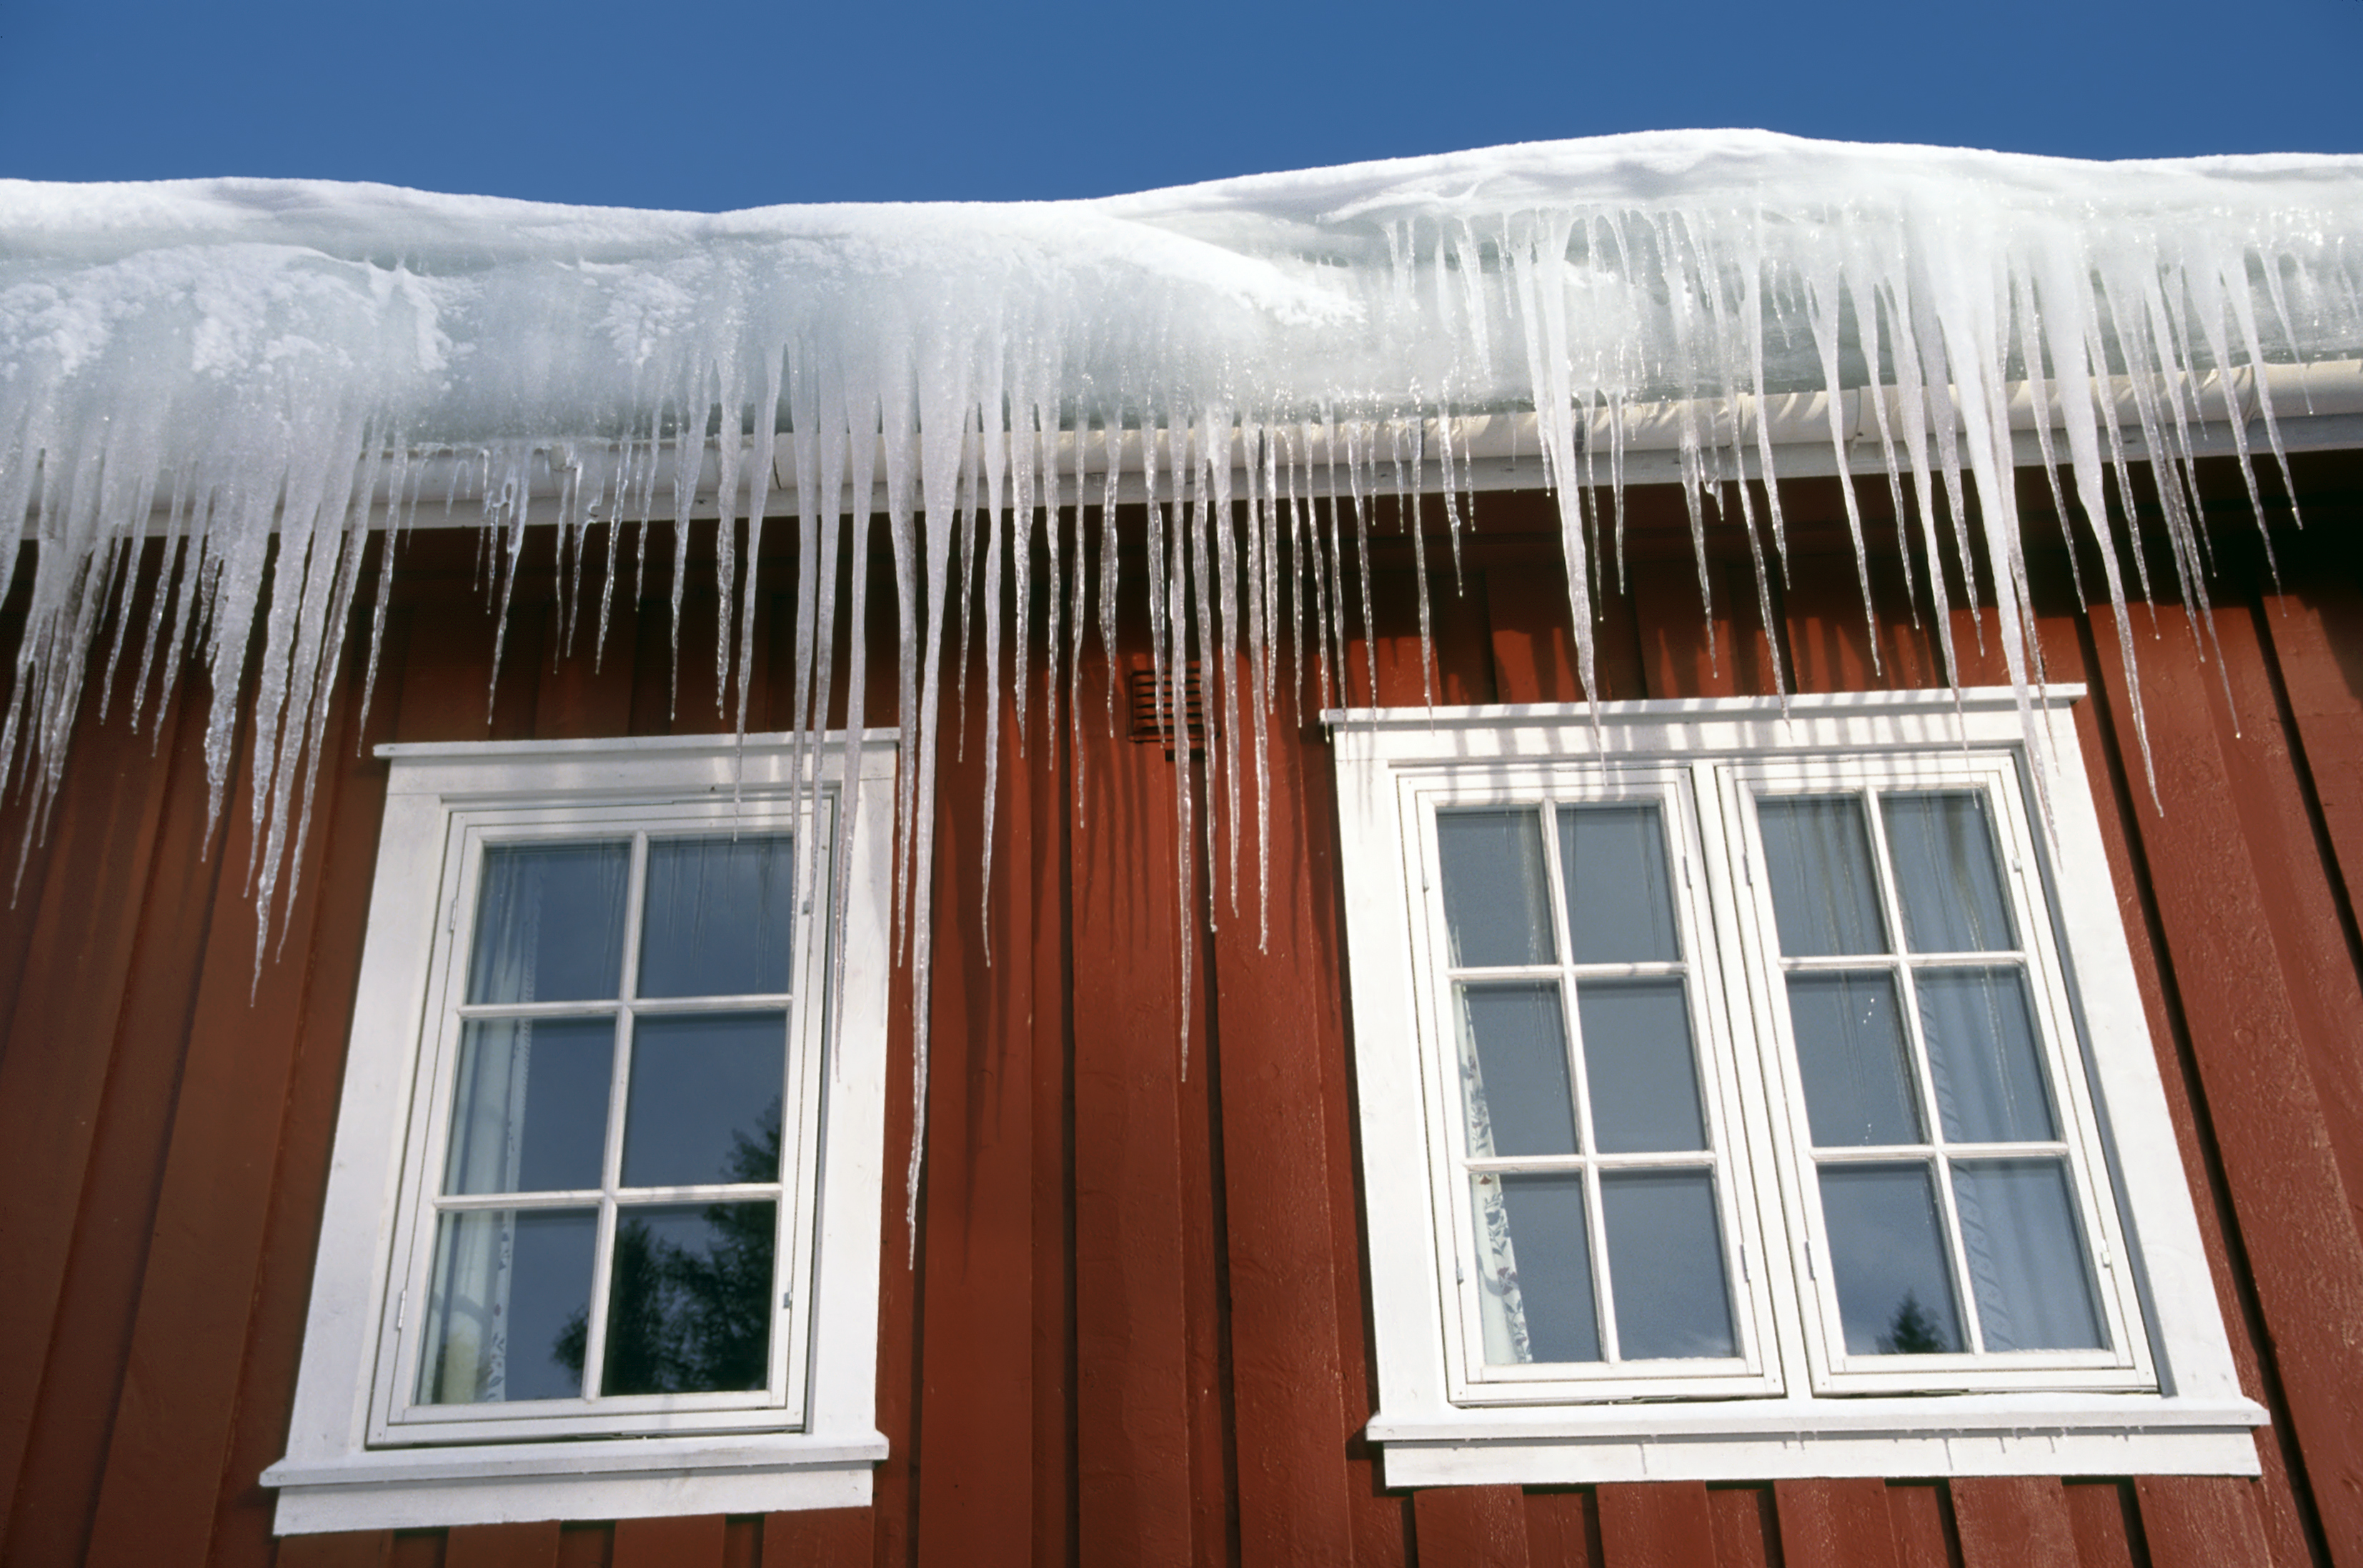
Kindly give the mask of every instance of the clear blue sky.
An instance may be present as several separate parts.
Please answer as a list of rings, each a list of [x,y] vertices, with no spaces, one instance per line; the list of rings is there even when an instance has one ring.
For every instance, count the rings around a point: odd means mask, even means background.
[[[2169,0],[1884,0],[1879,4],[1442,5],[1022,0],[1015,4],[808,5],[800,0],[689,0],[671,6],[526,0],[358,5],[322,0],[0,0],[0,174],[69,180],[251,174],[354,179],[549,200],[716,210],[783,201],[1039,198],[1102,194],[1243,173],[1632,129],[1738,125],[1846,139],[1925,141],[2102,158],[2274,150],[2363,152],[2363,0],[2267,0],[2252,7]]]

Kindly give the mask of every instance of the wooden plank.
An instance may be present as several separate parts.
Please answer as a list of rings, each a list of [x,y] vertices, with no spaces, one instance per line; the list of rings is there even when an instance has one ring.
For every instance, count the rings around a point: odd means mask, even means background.
[[[126,1369],[87,1555],[92,1563],[198,1561],[208,1555],[232,1443],[293,1065],[304,1018],[310,967],[300,960],[257,963],[258,909],[234,876],[217,889]],[[285,872],[302,890],[293,911],[279,915],[299,935],[317,900],[342,784],[358,759],[351,759],[347,705],[338,703],[327,724],[314,831]],[[247,865],[253,826],[247,812],[234,809],[223,854],[233,870]],[[243,767],[230,785],[234,801],[247,790]],[[366,898],[366,891],[339,889],[332,896]]]
[[[1877,1478],[1782,1480],[1774,1485],[1781,1551],[1785,1560],[1801,1564],[1827,1564],[1831,1568],[1898,1568],[1899,1562],[1886,1483]]]
[[[631,1518],[616,1521],[611,1559],[612,1568],[720,1568],[726,1535],[726,1521],[721,1515],[695,1515],[654,1518]]]
[[[2271,646],[2349,907],[2363,908],[2363,591],[2328,571],[2310,574],[2290,591],[2267,594],[2260,627]]]
[[[1716,1561],[1714,1530],[1706,1487],[1701,1482],[1643,1482],[1603,1485],[1596,1495],[1605,1568],[1686,1568]]]
[[[438,1529],[415,1529],[394,1532],[386,1561],[386,1568],[444,1568],[444,1531]]]
[[[1714,1540],[1716,1568],[1777,1568],[1784,1561],[1774,1493],[1769,1486],[1725,1486],[1709,1488],[1708,1502]]]
[[[1950,1488],[1962,1568],[2079,1568],[2077,1541],[2061,1483],[2052,1477],[1971,1477],[1954,1480]]]
[[[1753,580],[1742,563],[1709,562],[1714,599],[1711,615],[1702,612],[1695,568],[1689,560],[1634,559],[1631,599],[1638,631],[1646,695],[1652,698],[1773,694],[1774,653],[1763,629]],[[1714,635],[1711,648],[1705,633],[1712,624]]]
[[[1093,1002],[1076,1012],[1074,1054],[1077,1531],[1082,1558],[1178,1566],[1193,1559],[1191,1401],[1181,1108],[1181,987],[1196,979],[1181,972],[1174,874],[1174,767],[1156,745],[1137,745],[1086,725],[1082,807],[1086,828],[1075,837],[1071,890],[1075,973]],[[1193,1008],[1191,1052],[1204,1072],[1204,1007]]]
[[[2229,1477],[2141,1477],[2133,1482],[2142,1536],[2153,1568],[2216,1568],[2222,1564],[2297,1561],[2269,1551],[2254,1484]],[[2333,1543],[2334,1561],[2339,1547]]]
[[[448,1531],[443,1568],[557,1568],[561,1530],[557,1521],[528,1522],[458,1527]]]
[[[11,1554],[25,1561],[79,1562],[101,1482],[137,1301],[198,966],[221,865],[219,824],[208,824],[203,771],[203,703],[179,703],[153,767],[170,778],[149,877],[138,907],[122,912],[138,928],[103,1098],[94,1110],[87,1172],[38,1407],[33,1414],[13,1520],[0,1520]]]
[[[1899,1568],[1960,1568],[1962,1560],[1954,1530],[1950,1498],[1943,1483],[1890,1483],[1886,1495]]]
[[[559,1546],[559,1568],[611,1568],[614,1545],[613,1525],[603,1523],[561,1525]]]
[[[1032,1409],[1033,1010],[1033,799],[1039,788],[1015,751],[1005,695],[983,690],[980,668],[965,746],[955,733],[943,736],[936,833],[928,1146],[924,1194],[918,1542],[921,1564],[1024,1565],[1033,1550],[1031,1444],[1014,1423]],[[980,889],[986,766],[983,717],[986,701],[1004,705],[992,885]],[[958,724],[958,707],[946,701],[946,729]]]
[[[865,1507],[771,1513],[763,1517],[760,1531],[760,1568],[868,1568],[875,1561],[873,1511]]]
[[[2293,1428],[2335,1561],[2363,1561],[2363,1412],[2344,1391],[2363,1385],[2363,1349],[2348,1330],[2363,1317],[2363,1239],[2340,1171],[2311,1058],[2338,1045],[2307,1041],[2307,1014],[2292,993],[2291,958],[2277,942],[2279,889],[2303,868],[2256,858],[2220,738],[2227,730],[2213,662],[2203,663],[2180,616],[2163,616],[2142,675],[2163,812],[2136,793],[2136,820],[2196,1066]],[[2102,661],[2122,749],[2134,754],[2120,675]]]
[[[2131,1568],[2148,1560],[2138,1545],[2143,1539],[2132,1486],[2124,1481],[2103,1480],[2068,1483],[2064,1489],[2081,1568]]]
[[[261,1470],[283,1453],[298,1370],[382,823],[387,767],[372,755],[375,745],[391,738],[404,688],[395,674],[370,718],[361,744],[328,755],[339,777],[322,779],[315,833],[322,839],[322,859],[305,873],[311,883],[286,915],[287,944],[279,964],[308,970],[266,1222],[214,1533],[216,1560],[261,1562],[267,1555],[273,1496],[258,1485]],[[357,719],[361,669],[349,660],[338,729]]]
[[[2082,679],[2090,694],[2072,712],[2089,778],[2095,786],[2098,823],[2183,1167],[2194,1186],[2195,1213],[2243,1392],[2284,1412],[2276,1369],[2263,1349],[2269,1343],[2247,1259],[2234,1263],[2237,1220],[2220,1160],[2202,1134],[2204,1094],[2184,1017],[2170,998],[2168,981],[2168,945],[2158,911],[2137,852],[2137,823],[2148,807],[2138,758],[2121,748],[2120,737],[2131,732],[2117,716],[2120,704],[2104,664],[2115,664],[2115,650],[2097,646],[2091,624],[2080,615],[2045,615],[2041,628],[2047,660],[2056,678]],[[2259,1502],[2277,1559],[2303,1560],[2312,1555],[2291,1476],[2303,1469],[2289,1423],[2277,1415],[2274,1426],[2258,1434],[2263,1488]]]
[[[278,1543],[275,1560],[276,1568],[387,1568],[392,1557],[394,1537],[392,1531],[361,1531],[305,1535],[286,1538]]]
[[[1306,838],[1305,778],[1326,764],[1327,746],[1284,729],[1270,745],[1270,890],[1268,923],[1258,919],[1252,834],[1243,854],[1244,908],[1224,917],[1209,939],[1220,1029],[1222,1132],[1226,1150],[1252,1152],[1224,1164],[1240,1552],[1244,1563],[1340,1563],[1353,1560],[1353,1527],[1348,1495],[1346,1370],[1338,1359],[1340,1307],[1329,1252],[1336,1231],[1329,1207],[1332,1162],[1350,1163],[1350,1150],[1329,1143],[1330,1102],[1345,1100],[1341,958],[1314,914],[1330,856]]]
[[[1413,1495],[1418,1562],[1422,1568],[1526,1568],[1532,1561],[1526,1529],[1526,1510],[1519,1489],[1510,1486],[1456,1486],[1421,1489]]]
[[[1538,1568],[1597,1568],[1603,1559],[1593,1495],[1588,1490],[1570,1488],[1535,1488],[1525,1493],[1526,1537],[1529,1561]]]
[[[139,922],[126,914],[142,906],[172,770],[150,758],[151,743],[119,720],[103,725],[87,711],[75,729],[66,785],[49,827],[50,868],[39,889],[20,988],[5,1033],[13,1045],[0,1058],[0,1256],[7,1260],[8,1288],[0,1291],[0,1342],[12,1348],[0,1361],[0,1497],[16,1498],[78,1224],[90,1155],[112,1059]]]
[[[760,1568],[761,1547],[761,1521],[760,1516],[736,1516],[726,1518],[721,1568]]]

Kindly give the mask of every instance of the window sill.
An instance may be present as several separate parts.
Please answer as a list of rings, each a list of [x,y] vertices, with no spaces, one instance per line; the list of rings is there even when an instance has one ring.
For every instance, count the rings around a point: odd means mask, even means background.
[[[1364,1433],[1381,1447],[1385,1485],[1392,1487],[1486,1484],[1562,1485],[1635,1480],[1758,1480],[1842,1476],[2153,1474],[2256,1475],[2260,1470],[2251,1430],[2267,1422],[2267,1411],[2249,1400],[2098,1396],[1994,1396],[1822,1400],[1804,1409],[1782,1401],[1629,1404],[1585,1408],[1470,1410],[1404,1419],[1377,1413]]]
[[[856,1436],[733,1435],[510,1444],[365,1452],[327,1461],[283,1461],[263,1473],[261,1482],[280,1490],[275,1532],[282,1535],[567,1518],[609,1518],[716,1513],[746,1513],[867,1506],[871,1500],[871,1467],[888,1454],[887,1440],[874,1432]]]

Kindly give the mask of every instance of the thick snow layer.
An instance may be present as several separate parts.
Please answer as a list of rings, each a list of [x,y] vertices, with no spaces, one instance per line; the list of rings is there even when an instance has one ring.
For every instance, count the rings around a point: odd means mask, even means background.
[[[1530,410],[1559,508],[1581,670],[1589,686],[1595,557],[1620,508],[1627,412],[1663,403],[1697,531],[1731,508],[1765,554],[1782,549],[1781,513],[1731,480],[1774,471],[1768,397],[1872,387],[1878,460],[1921,547],[1987,595],[2014,677],[2031,678],[2011,471],[2014,402],[2122,593],[2110,506],[2131,450],[2157,458],[2185,604],[2204,615],[2188,480],[2195,425],[2223,420],[2244,458],[2251,425],[2280,452],[2266,368],[2363,357],[2363,158],[2268,157],[2111,164],[1714,131],[1530,145],[1060,204],[778,207],[713,215],[566,207],[321,182],[238,180],[75,187],[0,182],[0,513],[28,519],[32,602],[1,750],[30,778],[36,820],[53,790],[89,664],[134,657],[143,696],[195,657],[213,674],[209,766],[219,808],[250,641],[263,645],[255,736],[256,885],[268,911],[303,827],[327,697],[356,604],[362,538],[461,486],[498,526],[552,487],[571,558],[617,547],[622,518],[673,521],[675,620],[689,519],[719,513],[723,602],[741,611],[716,648],[716,691],[743,719],[753,596],[738,593],[739,524],[790,513],[807,565],[884,528],[903,618],[900,926],[925,984],[934,763],[954,617],[1056,734],[1087,636],[1108,637],[1117,584],[1108,533],[1118,469],[1150,498],[1151,632],[1159,670],[1200,660],[1224,736],[1203,801],[1181,795],[1183,836],[1203,833],[1232,887],[1209,907],[1235,915],[1240,843],[1259,829],[1267,723],[1310,630],[1326,701],[1355,693],[1340,651],[1367,612],[1367,503],[1439,469],[1457,548],[1470,414]],[[836,605],[808,597],[797,609],[795,712],[826,713],[831,682],[871,676],[825,668]],[[172,586],[148,625],[122,624],[127,546],[163,513]],[[1036,690],[1025,638],[995,616],[1004,573],[1047,617],[1054,668]],[[1840,466],[1864,429],[1823,397]],[[1943,635],[1945,573],[1923,579]],[[2258,452],[2251,486],[2282,478]],[[1032,591],[1038,540],[1051,580]]]

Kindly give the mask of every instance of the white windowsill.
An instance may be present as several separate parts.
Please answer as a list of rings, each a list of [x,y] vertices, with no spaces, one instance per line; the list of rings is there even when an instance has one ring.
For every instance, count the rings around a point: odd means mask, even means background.
[[[572,1518],[608,1518],[661,1514],[761,1512],[869,1505],[873,1464],[888,1456],[887,1439],[872,1431],[860,1436],[742,1435],[608,1440],[364,1452],[327,1461],[279,1463],[264,1472],[261,1482],[279,1488],[280,1534]]]
[[[1763,1480],[1843,1476],[2156,1474],[2256,1475],[2260,1468],[2252,1430],[2267,1423],[2267,1411],[2249,1400],[2097,1396],[1964,1396],[1937,1398],[1818,1400],[1809,1409],[1789,1403],[1718,1402],[1642,1404],[1543,1410],[1487,1409],[1407,1419],[1375,1414],[1364,1434],[1381,1447],[1385,1485],[1392,1487],[1481,1484],[1537,1485],[1644,1480]]]

